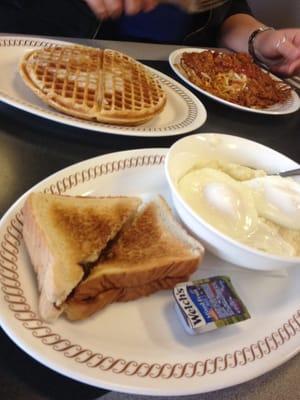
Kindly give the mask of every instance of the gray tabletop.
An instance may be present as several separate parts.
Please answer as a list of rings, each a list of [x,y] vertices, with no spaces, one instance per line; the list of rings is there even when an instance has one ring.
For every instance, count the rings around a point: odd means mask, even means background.
[[[0,193],[0,216],[10,207],[21,194],[47,176],[73,163],[98,155],[120,150],[150,147],[169,147],[178,137],[143,138],[101,134],[77,128],[73,128],[32,115],[0,102],[0,184],[2,189]],[[114,393],[91,387],[64,377],[46,368],[25,354],[0,330],[1,355],[0,360],[0,398],[5,399],[94,399],[104,395],[103,400],[122,400],[139,398],[143,400],[147,397]],[[208,119],[198,132],[221,132],[239,135],[270,146],[279,151],[300,162],[300,112],[284,116],[259,115],[240,111],[225,106],[196,93],[207,108]],[[298,355],[285,364],[252,381],[233,387],[210,393],[190,397],[204,400],[217,399],[227,400],[240,399],[253,400],[300,399],[300,356]],[[118,49],[177,79],[166,61],[174,46],[82,40],[83,43],[99,47],[108,47]]]

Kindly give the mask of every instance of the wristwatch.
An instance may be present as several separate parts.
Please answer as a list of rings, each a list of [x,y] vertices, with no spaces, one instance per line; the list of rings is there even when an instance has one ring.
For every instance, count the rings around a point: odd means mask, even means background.
[[[255,40],[258,34],[269,30],[274,30],[274,28],[273,27],[263,26],[253,31],[249,37],[248,42],[248,52],[254,60],[257,63],[261,65],[265,65],[262,60],[259,59],[255,51],[254,46]]]

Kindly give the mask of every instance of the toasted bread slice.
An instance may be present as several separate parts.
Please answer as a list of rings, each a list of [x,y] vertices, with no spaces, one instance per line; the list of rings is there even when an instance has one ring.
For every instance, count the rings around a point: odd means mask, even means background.
[[[111,243],[103,253],[100,261],[91,271],[87,278],[80,283],[66,302],[65,311],[68,318],[73,319],[81,319],[86,317],[97,310],[114,301],[125,301],[147,295],[161,289],[173,287],[177,283],[184,280],[195,271],[204,253],[204,249],[200,243],[193,238],[178,224],[165,201],[160,196],[142,206],[130,224],[125,224],[115,241]]]
[[[189,275],[176,277],[169,277],[158,280],[155,280],[143,285],[133,287],[115,288],[104,290],[94,297],[88,298],[85,300],[81,300],[72,299],[66,306],[65,311],[68,319],[74,321],[86,318],[110,304],[114,302],[125,302],[137,299],[151,294],[161,290],[171,289],[178,283],[188,280]]]
[[[162,111],[166,102],[166,95],[158,79],[142,64],[124,54],[114,50],[105,49],[105,50],[84,46],[74,45],[49,47],[27,52],[23,57],[19,66],[19,71],[25,83],[38,97],[51,106],[64,113],[80,118],[113,124],[133,126],[144,123]]]
[[[133,216],[142,201],[136,197],[107,197],[100,198],[63,196],[39,193],[31,193],[25,203],[23,210],[24,221],[23,226],[23,236],[31,260],[38,277],[38,285],[41,293],[40,302],[40,313],[43,319],[47,320],[55,317],[60,311],[59,309],[67,297],[83,278],[88,268],[97,261],[101,253],[109,241],[113,239],[125,223]]]

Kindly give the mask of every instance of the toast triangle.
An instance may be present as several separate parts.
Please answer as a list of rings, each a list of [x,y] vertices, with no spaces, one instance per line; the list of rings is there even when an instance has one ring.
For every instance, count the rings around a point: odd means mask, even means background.
[[[23,237],[32,263],[38,278],[39,291],[41,292],[39,309],[41,317],[46,320],[55,319],[61,312],[61,306],[73,290],[83,278],[88,268],[97,261],[101,253],[109,241],[113,239],[128,219],[132,218],[142,201],[136,197],[104,197],[100,198],[64,196],[32,192],[26,200],[23,209]]]
[[[132,222],[124,225],[117,238],[107,248],[103,253],[99,263],[93,268],[88,276],[79,284],[65,304],[66,317],[72,320],[83,319],[109,304],[118,301],[126,301],[151,294],[159,290],[172,288],[179,282],[185,281],[196,269],[204,254],[204,249],[201,244],[187,233],[175,219],[164,199],[159,195],[141,207]]]

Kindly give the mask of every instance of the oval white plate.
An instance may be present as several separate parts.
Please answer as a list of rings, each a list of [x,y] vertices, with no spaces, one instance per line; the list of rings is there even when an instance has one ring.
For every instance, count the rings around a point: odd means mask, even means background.
[[[44,324],[37,315],[37,293],[36,280],[27,256],[22,237],[22,223],[21,208],[28,193],[25,193],[8,211],[0,222],[0,285],[2,290],[0,300],[0,322],[2,327],[15,343],[34,358],[55,371],[82,382],[111,390],[150,395],[177,395],[201,393],[238,384],[258,376],[285,362],[300,350],[300,295],[299,291],[300,269],[296,268],[280,273],[259,273],[239,268],[206,254],[204,261],[194,277],[206,277],[220,274],[230,276],[235,287],[248,308],[252,318],[244,322],[199,336],[190,336],[186,334],[177,317],[170,291],[162,291],[151,296],[130,302],[113,304],[89,319],[78,323],[71,323],[62,318],[52,325]],[[110,154],[85,161],[67,168],[51,176],[37,185],[32,190],[79,195],[135,194],[140,195],[161,193],[171,205],[163,164],[167,149],[144,149]]]
[[[178,69],[176,65],[179,65],[181,57],[184,52],[202,52],[208,49],[194,48],[185,48],[176,50],[170,54],[169,59],[170,66],[177,75],[188,84],[196,90],[209,97],[224,104],[232,107],[237,109],[251,112],[265,114],[287,114],[292,113],[296,111],[300,108],[300,101],[299,97],[296,92],[292,90],[291,98],[284,103],[280,104],[276,104],[272,106],[265,109],[259,109],[243,106],[230,102],[212,94],[196,85],[189,80],[183,72]],[[277,77],[273,75],[271,76],[277,80],[281,80]]]
[[[63,114],[50,107],[39,99],[24,83],[18,72],[18,65],[21,58],[26,51],[37,48],[66,44],[70,43],[46,39],[29,38],[25,37],[20,38],[13,37],[0,37],[0,67],[1,71],[0,80],[0,100],[20,109],[51,120],[80,128],[106,133],[133,136],[149,136],[153,137],[177,135],[193,131],[201,126],[206,120],[207,114],[205,108],[198,98],[182,85],[166,75],[154,69],[147,67],[161,82],[166,92],[168,100],[164,109],[161,113],[150,121],[142,125],[134,127],[126,127],[84,120]]]

